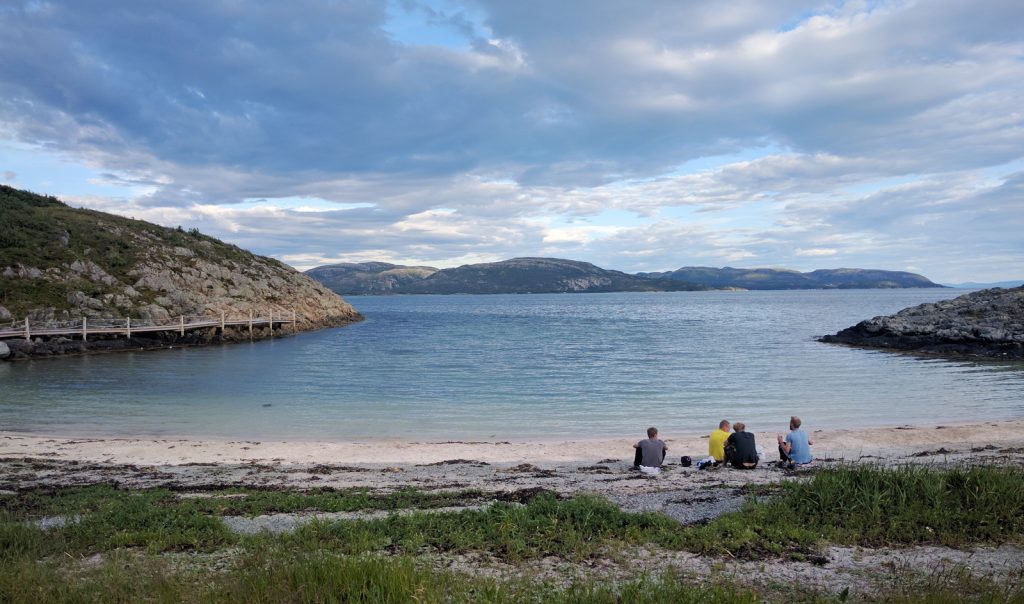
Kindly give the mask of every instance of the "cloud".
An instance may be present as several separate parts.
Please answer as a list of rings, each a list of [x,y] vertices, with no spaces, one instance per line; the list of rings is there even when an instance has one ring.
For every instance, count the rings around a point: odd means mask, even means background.
[[[16,180],[17,175],[14,171],[6,170],[3,173],[3,179],[8,182]]]
[[[1019,226],[1018,178],[1024,142],[1024,39],[1019,1],[993,0],[982,9],[952,0],[927,2],[653,1],[639,8],[611,0],[567,0],[563,2],[304,0],[279,6],[244,0],[186,0],[173,4],[55,0],[6,4],[0,11],[0,137],[90,167],[97,183],[137,191],[130,199],[105,198],[82,187],[58,192],[96,207],[209,229],[235,243],[297,262],[372,255],[438,263],[548,252],[650,271],[696,261],[782,264],[821,261],[915,267],[940,276],[952,266],[945,258],[975,256],[992,274],[1009,272],[1021,259],[1013,227]],[[340,204],[336,212],[302,212],[274,201],[294,197]],[[399,27],[401,17],[415,20],[415,29]]]

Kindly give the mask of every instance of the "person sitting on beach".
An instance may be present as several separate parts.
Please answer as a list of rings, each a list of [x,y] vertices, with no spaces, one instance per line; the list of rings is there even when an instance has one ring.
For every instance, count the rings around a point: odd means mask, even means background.
[[[796,416],[791,416],[789,424],[790,431],[784,438],[781,434],[777,436],[780,456],[780,465],[786,465],[791,468],[797,465],[803,465],[811,463],[813,459],[809,447],[814,443],[801,428],[802,423],[800,418]]]
[[[737,422],[734,426],[735,431],[727,438],[725,445],[725,458],[727,463],[738,469],[752,469],[757,466],[758,458],[754,434],[745,431],[745,423]]]
[[[667,446],[662,440],[658,439],[658,431],[656,427],[649,427],[647,431],[648,438],[633,445],[636,450],[634,460],[634,469],[638,469],[642,466],[656,468],[660,468],[664,461],[667,451]]]
[[[725,461],[725,441],[728,439],[731,427],[729,420],[722,419],[719,424],[718,428],[711,433],[709,439],[709,455],[714,459],[716,464],[721,463]]]

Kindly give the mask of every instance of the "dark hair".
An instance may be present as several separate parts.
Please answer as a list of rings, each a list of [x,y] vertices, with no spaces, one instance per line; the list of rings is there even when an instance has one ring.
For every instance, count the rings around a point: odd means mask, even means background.
[[[658,432],[657,428],[652,426],[647,429],[647,434],[649,438],[654,438],[658,433]]]

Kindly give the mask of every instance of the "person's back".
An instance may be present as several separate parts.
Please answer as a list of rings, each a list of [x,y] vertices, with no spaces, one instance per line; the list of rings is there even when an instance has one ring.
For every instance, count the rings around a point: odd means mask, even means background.
[[[634,446],[637,450],[634,462],[634,466],[661,467],[663,463],[667,449],[666,445],[662,440],[658,438],[658,432],[656,428],[652,427],[647,430],[648,438],[640,441]]]
[[[729,436],[730,424],[727,420],[722,420],[717,429],[712,432],[709,438],[709,455],[717,462],[723,462],[725,459],[725,443]]]
[[[806,464],[811,463],[812,459],[810,448],[812,442],[805,431],[801,427],[802,423],[799,417],[793,416],[790,421],[790,431],[785,438],[785,443],[788,443],[788,454],[792,462],[796,464]]]
[[[797,465],[810,464],[813,460],[810,449],[813,442],[805,431],[801,429],[802,421],[798,416],[791,416],[789,426],[790,431],[783,440],[782,435],[778,436],[780,455],[780,465],[786,465],[791,468]]]
[[[758,459],[754,434],[746,431],[744,423],[738,423],[734,426],[736,431],[729,436],[726,442],[731,451],[728,461],[736,468],[752,468],[757,465]]]
[[[784,440],[790,445],[789,456],[795,464],[807,464],[811,462],[812,460],[808,435],[801,429],[797,429],[789,432]]]

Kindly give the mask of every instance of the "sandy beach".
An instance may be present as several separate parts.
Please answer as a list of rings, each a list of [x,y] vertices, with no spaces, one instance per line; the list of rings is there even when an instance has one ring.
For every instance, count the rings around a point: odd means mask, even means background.
[[[750,473],[724,469],[708,472],[679,466],[679,456],[686,455],[698,460],[707,453],[707,435],[662,435],[669,447],[668,469],[654,480],[631,471],[633,444],[644,435],[598,440],[576,439],[557,442],[371,440],[351,442],[228,441],[150,438],[73,438],[0,431],[0,467],[4,489],[38,485],[83,484],[114,481],[127,486],[171,485],[185,488],[213,485],[363,488],[386,490],[408,487],[431,489],[469,488],[498,491],[540,487],[562,493],[593,492],[613,495],[625,492],[679,490],[709,483],[732,485],[779,480],[785,473],[768,463]],[[1024,458],[1024,420],[924,426],[892,426],[864,429],[810,429],[817,466],[846,462],[907,463],[957,463],[967,460],[1018,463]],[[754,432],[771,462],[775,460],[775,432]]]

